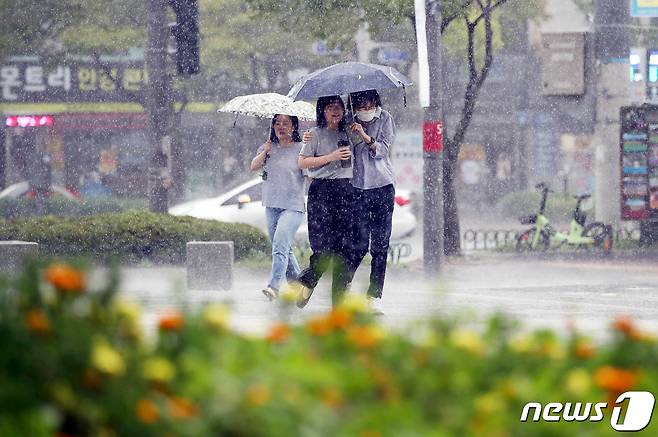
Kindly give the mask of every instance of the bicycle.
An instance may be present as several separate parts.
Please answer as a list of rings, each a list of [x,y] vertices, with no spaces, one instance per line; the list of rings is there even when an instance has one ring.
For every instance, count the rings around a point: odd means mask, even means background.
[[[593,222],[585,225],[587,214],[581,211],[581,201],[591,198],[590,193],[578,196],[573,196],[577,202],[573,214],[568,233],[556,231],[550,224],[548,218],[544,215],[548,194],[553,191],[543,182],[534,187],[542,192],[539,213],[519,218],[522,224],[533,224],[534,226],[521,233],[516,240],[516,251],[520,253],[529,250],[546,250],[550,248],[556,249],[566,245],[581,248],[593,247],[602,249],[606,255],[612,250],[613,236],[612,227],[601,222]]]

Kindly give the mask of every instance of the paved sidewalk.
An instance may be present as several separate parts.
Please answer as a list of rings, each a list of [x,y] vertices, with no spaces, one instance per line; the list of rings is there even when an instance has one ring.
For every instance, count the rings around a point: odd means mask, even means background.
[[[658,266],[654,262],[641,260],[625,261],[614,259],[520,259],[514,256],[489,255],[470,256],[448,261],[439,281],[426,281],[419,263],[403,266],[394,266],[389,269],[383,302],[385,315],[380,318],[386,326],[400,328],[436,314],[468,316],[468,320],[477,325],[493,313],[501,311],[520,319],[526,328],[550,327],[565,333],[571,324],[595,337],[605,337],[610,321],[622,313],[635,318],[642,327],[658,333]],[[268,302],[260,291],[267,280],[268,271],[236,267],[234,289],[228,292],[187,290],[185,285],[186,269],[180,266],[158,266],[154,267],[122,267],[122,293],[133,297],[143,303],[147,317],[147,326],[152,326],[161,309],[173,306],[198,307],[209,301],[227,302],[232,308],[232,325],[235,329],[252,333],[261,333],[280,316],[277,304]],[[320,282],[308,306],[304,310],[293,309],[291,316],[292,323],[299,322],[330,309],[329,275]],[[353,284],[353,292],[365,291],[367,284],[368,266],[361,266]],[[100,269],[95,276],[96,281],[100,279]]]

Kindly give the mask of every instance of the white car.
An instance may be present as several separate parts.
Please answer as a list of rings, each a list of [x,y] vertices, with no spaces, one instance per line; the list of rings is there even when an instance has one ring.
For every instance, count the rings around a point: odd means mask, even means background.
[[[262,178],[255,178],[217,197],[190,201],[171,207],[168,213],[178,216],[189,216],[197,218],[215,220],[232,223],[245,223],[258,228],[267,234],[265,209],[262,205]],[[396,190],[394,210],[392,220],[392,240],[398,240],[412,234],[415,230],[417,223],[416,218],[411,211],[411,199],[408,191]],[[297,242],[308,242],[308,230],[305,216],[304,221],[298,230],[296,236]]]
[[[24,197],[28,198],[32,198],[36,197],[36,191],[30,187],[27,181],[22,181],[11,185],[0,191],[0,199],[15,199]],[[49,196],[61,196],[69,200],[80,201],[80,198],[65,188],[57,185],[52,185]]]

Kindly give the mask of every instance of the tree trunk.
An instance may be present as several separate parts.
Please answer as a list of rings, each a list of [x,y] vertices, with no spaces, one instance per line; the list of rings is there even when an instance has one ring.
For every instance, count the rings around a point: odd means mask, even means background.
[[[443,162],[443,194],[444,216],[444,254],[448,256],[459,255],[460,253],[461,234],[460,229],[455,186],[457,157],[459,144],[456,144],[449,139],[446,143],[446,151]]]
[[[490,67],[493,61],[493,32],[491,24],[491,14],[493,10],[508,0],[499,0],[495,3],[489,0],[484,4],[478,1],[482,14],[472,21],[466,15],[464,18],[468,33],[467,57],[469,70],[469,78],[464,97],[464,105],[462,109],[461,118],[456,127],[454,136],[445,140],[447,146],[444,156],[443,169],[444,233],[444,255],[460,255],[461,239],[455,185],[456,168],[459,150],[472,119],[479,92],[485,81]],[[475,32],[480,21],[484,21],[485,33],[485,51],[484,62],[481,68],[477,67],[475,59]]]

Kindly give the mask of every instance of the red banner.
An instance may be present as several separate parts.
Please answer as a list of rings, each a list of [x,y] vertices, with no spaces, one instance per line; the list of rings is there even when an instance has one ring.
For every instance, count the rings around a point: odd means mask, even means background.
[[[443,147],[443,134],[442,123],[439,121],[426,121],[423,125],[423,151],[429,153],[438,153],[442,151]]]

